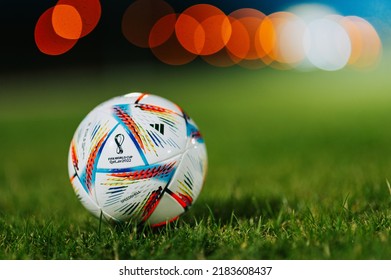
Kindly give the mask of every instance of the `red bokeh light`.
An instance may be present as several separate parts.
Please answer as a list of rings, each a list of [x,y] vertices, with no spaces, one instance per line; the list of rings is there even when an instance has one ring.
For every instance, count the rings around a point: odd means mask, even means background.
[[[66,39],[58,35],[55,31],[53,27],[52,21],[52,17],[54,9],[54,6],[44,12],[39,19],[36,25],[34,35],[36,44],[39,50],[43,53],[49,55],[60,55],[65,53],[71,49],[77,43],[78,39]]]

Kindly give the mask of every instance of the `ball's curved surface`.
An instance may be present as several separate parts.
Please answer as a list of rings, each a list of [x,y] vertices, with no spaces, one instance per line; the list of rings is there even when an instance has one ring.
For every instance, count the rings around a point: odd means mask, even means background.
[[[188,209],[196,200],[202,188],[206,173],[207,165],[207,155],[204,141],[196,125],[183,111],[180,107],[165,99],[151,94],[133,93],[119,97],[115,97],[101,104],[91,111],[80,124],[75,133],[70,146],[68,161],[69,174],[74,191],[84,206],[93,214],[98,217],[102,216],[108,221],[146,223],[157,226],[174,220]]]

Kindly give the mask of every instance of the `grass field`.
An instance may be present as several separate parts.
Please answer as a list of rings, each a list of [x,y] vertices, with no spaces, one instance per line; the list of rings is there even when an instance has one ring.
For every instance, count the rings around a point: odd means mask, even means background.
[[[29,76],[1,78],[0,129],[0,259],[391,259],[391,195],[387,180],[391,180],[391,82],[386,62],[376,70],[371,72],[343,71],[333,73],[321,72],[305,73],[267,69],[254,71],[239,68],[221,69],[209,67],[204,64],[175,68],[153,66],[105,69],[96,72],[36,73]],[[209,154],[209,170],[205,186],[194,207],[178,221],[162,229],[138,229],[131,225],[115,228],[104,224],[99,230],[99,222],[84,209],[74,194],[68,179],[66,163],[69,144],[74,131],[84,116],[99,103],[107,99],[132,91],[148,91],[168,98],[182,106],[196,121],[204,135]]]

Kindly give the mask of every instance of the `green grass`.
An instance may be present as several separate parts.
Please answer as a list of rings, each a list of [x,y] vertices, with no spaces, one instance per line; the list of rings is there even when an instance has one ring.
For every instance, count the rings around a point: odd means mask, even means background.
[[[0,259],[391,259],[391,196],[387,181],[391,176],[391,109],[391,83],[385,63],[375,71],[364,73],[347,70],[334,73],[320,72],[302,73],[290,71],[284,72],[268,69],[253,71],[238,68],[220,69],[199,65],[177,68],[148,66],[139,68],[105,69],[96,73],[39,73],[26,77],[1,77],[0,132]],[[98,103],[117,95],[139,90],[151,92],[169,98],[182,106],[196,121],[204,135],[208,149],[209,169],[205,186],[197,202],[180,220],[161,229],[137,228],[131,225],[116,228],[106,225],[99,229],[99,222],[84,209],[74,194],[68,179],[66,163],[70,139],[79,122]]]

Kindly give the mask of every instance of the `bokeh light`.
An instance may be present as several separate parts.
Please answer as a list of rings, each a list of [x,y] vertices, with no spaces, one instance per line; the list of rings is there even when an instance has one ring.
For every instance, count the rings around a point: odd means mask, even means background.
[[[169,14],[159,19],[152,28],[150,33],[149,36],[149,44],[150,48],[154,48],[159,46],[165,43],[172,36],[175,31],[175,26],[177,18],[177,14]]]
[[[336,21],[329,18],[323,18],[312,21],[308,26],[304,38],[304,47],[307,57],[312,64],[319,69],[330,71],[340,70],[346,66],[349,60],[351,53],[351,42],[348,34],[344,28]]]
[[[161,61],[167,64],[177,66],[186,64],[194,60],[198,56],[195,54],[190,52],[184,48],[178,40],[174,31],[177,18],[177,14],[168,14],[157,21],[157,22],[152,28],[151,39],[150,39],[152,47],[151,48],[152,53]],[[165,31],[163,36],[159,38],[154,36],[161,30]]]
[[[382,45],[381,40],[378,34],[373,26],[367,21],[359,17],[355,16],[350,16],[343,18],[342,23],[347,31],[352,42],[352,53],[348,63],[350,64],[348,65],[357,69],[367,69],[372,67],[377,64],[381,56],[382,50]]]
[[[287,9],[287,12],[289,12],[296,15],[306,22],[308,24],[315,20],[320,19],[329,15],[333,15],[338,14],[336,10],[328,6],[320,4],[310,3],[306,3],[308,4],[299,4],[292,6]]]
[[[41,52],[48,55],[60,55],[66,53],[75,46],[79,39],[89,34],[96,28],[101,16],[101,5],[99,0],[59,0],[55,6],[45,11],[37,21],[34,34],[36,45]]]
[[[245,59],[247,56],[250,50],[251,40],[250,35],[246,28],[246,27],[240,20],[230,16],[229,19],[230,19],[231,27],[231,35],[226,45],[227,50],[234,56],[240,59]]]
[[[261,59],[266,56],[266,54],[260,44],[258,37],[259,27],[266,18],[265,14],[258,10],[250,8],[243,8],[234,11],[228,15],[237,21],[233,23],[240,23],[240,25],[237,25],[235,32],[237,38],[233,37],[228,43],[228,49],[231,53],[234,60],[236,64],[242,67],[249,69],[259,69],[265,67],[264,61]],[[232,46],[236,44],[240,44],[243,39],[244,47],[249,48],[244,56],[236,52],[234,52]],[[247,38],[244,37],[248,37],[248,46],[247,43]],[[244,26],[243,30],[240,26]],[[236,43],[235,40],[239,40]]]
[[[204,30],[199,22],[193,17],[186,14],[181,14],[175,25],[175,33],[181,45],[188,51],[194,54],[199,55],[201,52],[205,44],[205,39],[206,35]]]
[[[231,34],[231,26],[228,18],[221,10],[214,6],[207,4],[197,4],[185,10],[178,18],[175,28],[177,38],[184,48],[190,52],[199,55],[210,55],[216,53],[226,46],[225,45],[229,39]]]
[[[315,4],[301,4],[290,7],[286,10],[266,15],[257,9],[243,8],[233,11],[227,15],[216,6],[208,4],[197,4],[189,7],[179,14],[164,0],[137,0],[128,6],[123,15],[121,25],[123,35],[133,45],[144,48],[149,48],[160,61],[172,65],[183,65],[200,57],[209,64],[219,67],[226,67],[237,65],[251,69],[257,69],[267,66],[283,70],[295,68],[301,70],[318,69],[328,71],[337,71],[348,66],[355,69],[369,69],[379,62],[382,52],[382,42],[375,28],[365,19],[355,16],[342,16],[333,9],[325,5]],[[36,44],[41,52],[51,55],[63,54],[72,48],[78,40],[91,32],[97,25],[101,17],[101,5],[99,0],[59,0],[55,7],[45,12],[37,23],[35,33]]]
[[[149,48],[150,38],[150,33],[152,29],[158,20],[165,16],[170,14],[174,14],[174,9],[166,2],[162,0],[138,0],[133,3],[128,7],[123,16],[122,21],[122,32],[125,38],[131,43],[139,47],[145,48]]]
[[[258,41],[257,38],[257,34],[259,27],[265,18],[265,14],[255,9],[243,8],[232,12],[229,16],[239,21],[245,28],[247,32],[249,40],[250,40],[249,45],[249,49],[246,55],[243,59],[248,60],[257,60],[267,54],[259,51],[259,48],[257,48]]]
[[[73,7],[77,10],[80,15],[82,22],[82,31],[80,35],[80,39],[84,37],[91,33],[97,26],[101,17],[101,5],[99,0],[59,0],[56,5],[68,5]]]
[[[52,18],[53,12],[55,8],[53,7],[44,12],[40,17],[35,27],[34,35],[36,44],[39,50],[43,53],[49,55],[60,55],[65,53],[75,46],[78,40],[76,39],[67,39],[60,36],[54,30],[52,22]]]
[[[60,4],[62,5],[56,5],[53,10],[52,17],[52,22],[53,28],[57,35],[61,36],[62,38],[69,39],[79,39],[81,35],[83,26],[81,17],[79,13],[73,6]]]
[[[304,59],[305,55],[303,44],[303,40],[306,27],[305,22],[297,16],[288,12],[279,12],[268,15],[259,28],[258,36],[264,51],[269,56],[263,60],[268,59],[267,63],[274,61],[280,64],[286,64],[292,66],[299,63]]]

